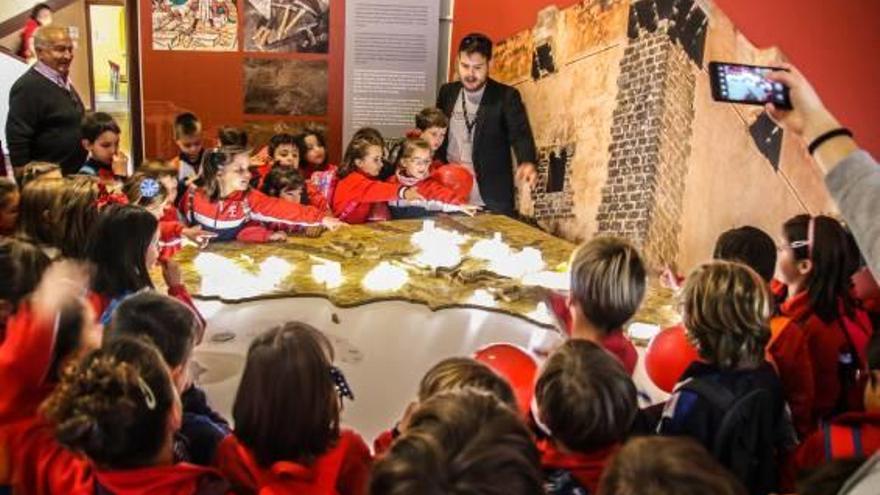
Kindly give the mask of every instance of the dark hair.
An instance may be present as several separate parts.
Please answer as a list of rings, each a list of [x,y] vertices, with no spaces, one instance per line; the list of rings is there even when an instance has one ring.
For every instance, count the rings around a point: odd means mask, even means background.
[[[41,2],[34,5],[30,12],[30,18],[36,21],[40,12],[44,10],[48,10],[53,13],[52,7],[46,3]]]
[[[4,177],[0,177],[0,207],[6,208],[13,194],[20,192],[18,186],[11,180]],[[16,229],[16,224],[21,221],[16,216],[15,222],[8,231],[0,232],[0,235],[7,235],[12,233]],[[19,200],[20,202],[20,195]]]
[[[17,233],[18,237],[42,246],[54,246],[56,242],[56,225],[53,218],[59,206],[60,200],[64,194],[65,182],[61,179],[44,179],[30,182],[22,189],[19,210]]]
[[[32,161],[25,165],[21,172],[19,179],[19,184],[22,189],[29,183],[51,172],[56,171],[60,172],[61,170],[60,166],[54,163],[39,161]]]
[[[442,128],[449,128],[449,119],[443,111],[434,107],[427,107],[422,110],[416,115],[415,120],[416,128],[423,131],[433,127]]]
[[[867,358],[866,360],[868,369],[874,371],[880,371],[880,331],[874,331],[866,347],[866,354]]]
[[[355,132],[352,137],[352,140],[361,139],[372,142],[375,145],[384,148],[386,144],[384,137],[378,129],[371,127],[362,127]]]
[[[413,414],[406,430],[394,443],[388,452],[374,464],[369,487],[370,495],[451,494],[488,494],[531,495],[544,493],[537,449],[528,430],[515,410],[503,404],[490,394],[472,389],[460,389],[439,394],[420,404]]]
[[[175,391],[165,364],[155,347],[142,340],[130,338],[117,338],[105,343],[103,347],[88,354],[78,366],[67,368],[60,383],[42,406],[46,418],[54,425],[56,438],[64,446],[74,451],[83,453],[96,464],[106,469],[129,469],[151,465],[168,441],[168,421],[175,399]]]
[[[770,337],[769,320],[771,313],[771,297],[768,286],[756,272],[744,264],[726,261],[715,261],[701,265],[690,273],[681,294],[683,320],[688,336],[696,341],[700,356],[715,365],[728,370],[743,366],[755,366],[763,361],[765,347]]]
[[[204,188],[211,201],[219,200],[220,192],[218,176],[224,167],[233,162],[236,155],[249,153],[247,148],[236,146],[220,146],[222,147],[212,149],[203,154],[201,168],[201,177],[198,182],[199,186]]]
[[[175,139],[179,139],[183,137],[195,135],[201,131],[201,123],[196,115],[190,112],[186,112],[176,115],[174,122],[174,129]]]
[[[864,457],[850,457],[852,458],[833,459],[799,476],[796,485],[796,495],[834,495],[845,492],[841,491],[848,481],[864,464],[866,460]],[[848,490],[844,493],[855,493]]]
[[[596,451],[624,440],[630,430],[638,410],[636,387],[629,375],[615,358],[597,344],[586,340],[573,339],[566,342],[552,354],[544,366],[535,385],[535,397],[539,410],[540,419],[549,429],[554,439],[569,449],[580,452]]]
[[[375,140],[362,137],[358,138],[352,139],[345,151],[342,162],[337,172],[337,178],[342,179],[357,170],[356,161],[365,158],[370,148],[375,147],[382,147]]]
[[[225,126],[220,128],[218,131],[218,140],[221,147],[234,147],[247,148],[248,144],[248,136],[246,131],[238,128]]]
[[[829,323],[840,317],[841,302],[845,314],[851,314],[853,302],[850,290],[851,283],[848,263],[849,251],[848,244],[843,226],[835,219],[825,216],[812,217],[806,214],[796,216],[786,222],[783,227],[783,235],[789,244],[800,241],[813,244],[792,248],[796,260],[810,259],[813,267],[807,278],[807,291],[812,310],[822,321]],[[808,239],[811,220],[813,224],[813,240]]]
[[[75,357],[77,352],[82,345],[83,327],[89,323],[85,320],[86,314],[85,300],[74,298],[70,298],[62,307],[59,313],[57,327],[53,344],[47,375],[54,382],[60,381],[65,365],[71,357]]]
[[[92,289],[99,294],[115,297],[153,287],[145,261],[145,255],[158,228],[158,220],[143,208],[131,205],[109,205],[100,215],[86,247],[88,258],[95,266],[95,273],[92,282]]]
[[[284,190],[301,189],[301,204],[309,204],[308,195],[305,181],[297,170],[286,167],[280,167],[276,166],[271,168],[264,181],[262,188],[262,192],[269,196],[278,197]]]
[[[305,161],[308,148],[306,140],[309,136],[314,136],[321,147],[326,148],[326,140],[322,131],[316,127],[310,127],[305,128],[302,133],[295,137],[295,144],[297,147],[299,152],[301,163]],[[324,161],[321,165],[322,170],[328,163],[328,155],[325,151],[325,157]]]
[[[515,409],[517,405],[516,398],[510,385],[506,380],[484,364],[472,358],[460,357],[452,357],[443,360],[434,365],[423,377],[419,385],[418,400],[423,402],[435,395],[443,392],[465,388],[471,388],[490,393],[503,403]]]
[[[285,145],[290,145],[298,148],[297,144],[296,137],[290,134],[286,133],[280,133],[272,136],[268,143],[268,152],[270,159],[274,159],[274,153],[280,146]]]
[[[647,436],[632,439],[618,452],[607,466],[600,481],[599,492],[605,495],[638,495],[642,494],[661,495],[746,495],[747,491],[736,478],[717,462],[707,450],[691,438],[683,437],[669,437]]]
[[[459,45],[458,54],[465,53],[469,54],[478,53],[484,56],[487,61],[492,60],[493,43],[486,35],[479,33],[472,33],[465,36],[461,41]]]
[[[64,178],[65,184],[52,219],[53,225],[57,226],[57,237],[56,244],[65,258],[82,259],[86,257],[85,248],[98,215],[96,202],[100,193],[98,177],[80,175]]]
[[[741,262],[752,268],[768,283],[773,279],[776,263],[777,252],[774,240],[765,232],[758,228],[751,226],[744,226],[729,230],[720,235],[716,242],[713,257],[716,259]]]
[[[646,286],[646,271],[637,249],[628,241],[612,237],[598,237],[580,246],[571,256],[571,295],[589,321],[606,332],[618,329],[635,314],[644,297]]]
[[[233,406],[236,438],[251,451],[258,463],[265,467],[282,460],[309,464],[331,447],[340,436],[340,404],[331,374],[333,350],[329,340],[319,331],[306,323],[290,322],[266,331],[252,342]]]
[[[144,291],[126,298],[115,309],[106,335],[111,338],[127,336],[147,338],[155,345],[170,368],[175,368],[186,363],[194,347],[200,324],[192,310],[182,303],[171,297],[152,291]]]
[[[117,135],[121,133],[120,127],[110,114],[102,112],[89,112],[83,118],[81,126],[81,137],[92,144],[105,132],[111,132]]]
[[[37,287],[44,271],[49,266],[50,261],[40,248],[28,242],[7,238],[0,238],[0,301],[9,302],[10,310],[14,311],[20,302]]]

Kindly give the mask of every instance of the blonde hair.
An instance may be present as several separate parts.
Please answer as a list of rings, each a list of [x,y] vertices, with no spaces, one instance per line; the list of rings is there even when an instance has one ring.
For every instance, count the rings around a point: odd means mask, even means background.
[[[62,172],[59,165],[54,163],[42,161],[32,161],[25,165],[21,172],[21,176],[19,179],[19,184],[22,189],[29,183],[40,178],[45,175],[54,171]]]
[[[596,326],[607,332],[620,328],[634,315],[642,301],[646,290],[646,271],[637,249],[628,241],[612,237],[598,237],[580,246],[571,256],[571,294],[587,319]]]
[[[147,208],[165,203],[168,198],[168,193],[164,186],[158,183],[158,179],[151,176],[144,172],[137,172],[125,182],[123,192],[126,196],[131,204]]]
[[[426,140],[419,138],[409,138],[400,143],[400,151],[397,160],[397,167],[403,167],[403,161],[412,157],[418,150],[427,151],[430,157],[432,150],[430,145]]]
[[[60,206],[61,199],[64,193],[66,182],[62,179],[48,179],[32,180],[22,188],[19,207],[18,228],[18,236],[35,244],[55,246],[58,239],[56,213]]]
[[[701,357],[723,368],[734,368],[744,365],[754,365],[760,363],[764,354],[764,348],[770,337],[769,320],[771,313],[771,296],[766,283],[754,270],[739,262],[715,261],[700,266],[688,276],[682,295],[683,322],[691,339],[695,341]]]
[[[337,172],[337,176],[341,179],[347,176],[358,169],[355,161],[364,159],[367,155],[371,147],[378,147],[381,151],[382,147],[376,140],[365,137],[360,137],[352,140],[349,144],[344,154],[342,163]]]
[[[436,364],[425,374],[420,383],[418,399],[421,403],[442,392],[466,388],[473,388],[485,391],[490,393],[502,402],[514,408],[516,407],[516,401],[511,387],[507,381],[484,364],[471,358],[459,357],[452,357],[443,360]]]

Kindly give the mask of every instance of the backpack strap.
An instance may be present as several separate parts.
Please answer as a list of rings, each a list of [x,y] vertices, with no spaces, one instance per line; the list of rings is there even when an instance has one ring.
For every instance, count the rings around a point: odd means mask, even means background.
[[[827,421],[823,421],[821,425],[822,430],[825,456],[826,461],[852,457],[865,457],[865,453],[862,438],[862,431],[860,426],[856,425],[834,425]]]
[[[722,411],[726,411],[736,401],[736,396],[725,387],[719,385],[706,379],[700,378],[692,378],[681,385],[681,389],[692,391],[709,402],[716,408]]]

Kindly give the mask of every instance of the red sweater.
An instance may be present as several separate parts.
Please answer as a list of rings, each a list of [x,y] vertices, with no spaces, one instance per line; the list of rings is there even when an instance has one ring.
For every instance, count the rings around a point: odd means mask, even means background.
[[[160,254],[159,260],[166,261],[175,255],[182,247],[182,233],[184,226],[181,222],[178,216],[178,211],[174,206],[169,204],[165,208],[162,216],[159,221],[160,238],[159,243]]]
[[[428,201],[436,201],[441,203],[458,205],[466,203],[455,192],[444,185],[433,177],[429,176],[413,184],[417,191]],[[397,174],[388,178],[387,182],[398,186],[405,185]],[[423,200],[418,203],[424,203]]]
[[[814,416],[815,396],[814,371],[807,336],[804,330],[790,318],[778,316],[771,319],[771,338],[766,347],[768,359],[775,367],[782,383],[786,400],[791,410],[793,422],[799,437],[803,438],[814,430],[817,424]]]
[[[631,341],[625,336],[623,329],[610,331],[603,339],[601,344],[606,350],[620,361],[626,371],[631,375],[634,373],[638,359],[638,353]]]
[[[387,205],[388,202],[399,199],[400,186],[380,181],[370,177],[359,171],[354,171],[337,183],[331,204],[334,215],[341,220],[350,224],[359,224],[366,223],[370,218],[375,204]]]
[[[803,292],[783,302],[779,308],[782,315],[790,318],[799,324],[805,333],[810,357],[813,367],[813,376],[815,396],[813,408],[813,417],[817,419],[825,418],[833,413],[842,393],[838,370],[840,356],[848,347],[847,338],[843,331],[847,332],[863,367],[866,365],[865,354],[867,342],[872,332],[872,326],[866,312],[856,309],[853,318],[843,316],[832,322],[825,322],[813,313],[807,293]],[[784,295],[785,287],[777,283],[772,285],[777,295]]]
[[[219,446],[214,463],[232,484],[238,494],[293,493],[304,495],[325,495],[337,492],[343,495],[358,495],[366,493],[371,461],[369,449],[359,435],[349,430],[343,430],[336,445],[309,466],[290,461],[280,461],[267,468],[259,465],[249,450],[237,440],[234,435],[229,435]]]
[[[374,453],[377,458],[387,452],[391,447],[391,446],[396,439],[395,430],[387,430],[381,433],[374,439],[373,446]]]
[[[0,429],[6,426],[34,416],[40,404],[53,390],[54,384],[47,381],[47,375],[55,340],[55,321],[34,314],[28,302],[22,302],[16,312],[6,322],[6,335],[0,346]]]
[[[94,473],[88,459],[65,448],[55,439],[52,427],[40,417],[36,417],[20,422],[9,430],[8,447],[16,453],[12,458],[13,476],[12,487],[16,493],[26,493],[32,495],[50,495],[55,494],[90,495],[94,493]]]
[[[570,472],[579,483],[591,493],[597,493],[599,480],[606,464],[619,448],[617,444],[589,453],[582,453],[578,452],[568,453],[561,452],[550,439],[538,440],[537,445],[541,455],[541,467],[544,471],[559,469],[564,469]]]
[[[215,469],[184,463],[179,463],[169,466],[159,466],[125,470],[110,471],[96,470],[94,476],[95,482],[108,491],[116,495],[154,495],[161,494],[174,495],[215,494],[234,493],[228,489],[228,484]]]

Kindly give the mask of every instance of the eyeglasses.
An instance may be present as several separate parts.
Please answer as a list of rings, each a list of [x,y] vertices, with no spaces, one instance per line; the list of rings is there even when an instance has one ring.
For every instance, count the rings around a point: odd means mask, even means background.
[[[407,162],[411,164],[422,165],[430,165],[432,160],[428,159],[421,159],[409,158]]]

